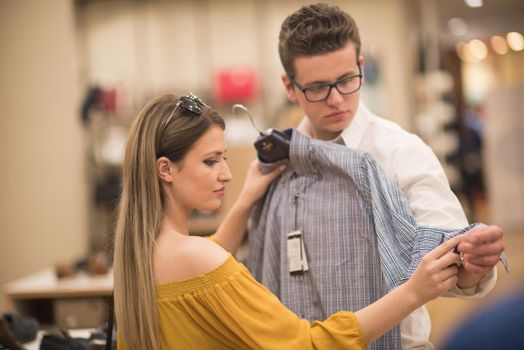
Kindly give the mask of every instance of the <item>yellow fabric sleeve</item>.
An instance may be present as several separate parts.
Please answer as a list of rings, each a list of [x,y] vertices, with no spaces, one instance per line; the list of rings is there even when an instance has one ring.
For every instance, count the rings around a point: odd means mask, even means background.
[[[220,243],[217,238],[215,233],[205,237],[217,244],[223,248],[224,248]]]

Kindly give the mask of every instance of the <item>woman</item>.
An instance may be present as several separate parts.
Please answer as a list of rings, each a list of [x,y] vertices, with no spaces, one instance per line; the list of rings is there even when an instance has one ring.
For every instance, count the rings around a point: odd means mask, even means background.
[[[252,163],[239,198],[212,239],[190,236],[188,230],[188,219],[193,210],[216,210],[220,206],[226,183],[233,179],[225,160],[224,123],[221,117],[193,95],[179,97],[163,96],[148,103],[133,124],[127,147],[123,173],[123,190],[120,203],[115,246],[115,308],[119,334],[119,349],[309,349],[364,348],[414,310],[455,285],[459,256],[449,251],[459,243],[458,239],[451,240],[438,247],[424,258],[411,279],[368,307],[356,312],[338,312],[324,321],[311,323],[300,319],[279,302],[267,289],[255,281],[244,266],[235,261],[230,252],[234,253],[241,241],[251,207],[283,169],[278,169],[269,174],[261,174],[256,161]]]

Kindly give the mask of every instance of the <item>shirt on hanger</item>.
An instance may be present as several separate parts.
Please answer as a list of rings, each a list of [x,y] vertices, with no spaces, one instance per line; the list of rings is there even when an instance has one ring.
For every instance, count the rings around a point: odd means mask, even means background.
[[[284,304],[299,315],[309,320],[323,319],[330,314],[343,310],[358,310],[372,303],[409,277],[423,255],[444,241],[471,228],[458,230],[418,227],[407,201],[401,190],[389,180],[369,154],[353,150],[334,143],[312,140],[295,131],[291,139],[289,166],[270,188],[263,201],[253,210],[249,240],[250,253],[247,264],[254,276],[279,297]],[[289,272],[288,250],[289,234],[298,231],[304,246],[308,269],[302,272]],[[400,349],[400,335],[397,327],[370,345],[369,349]]]

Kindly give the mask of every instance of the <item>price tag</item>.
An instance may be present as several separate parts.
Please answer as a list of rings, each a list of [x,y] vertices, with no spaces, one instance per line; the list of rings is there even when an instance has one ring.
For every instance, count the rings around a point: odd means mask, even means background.
[[[287,234],[287,246],[288,268],[289,272],[292,273],[301,272],[309,270],[305,248],[301,232],[299,231],[295,231]]]

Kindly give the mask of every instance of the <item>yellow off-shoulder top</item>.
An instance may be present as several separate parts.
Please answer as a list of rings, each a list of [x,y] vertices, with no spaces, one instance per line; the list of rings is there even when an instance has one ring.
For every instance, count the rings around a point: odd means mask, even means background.
[[[156,286],[158,312],[161,326],[161,349],[214,349],[342,349],[366,349],[367,343],[355,314],[351,312],[338,312],[324,321],[316,321],[310,324],[307,320],[300,319],[280,302],[276,296],[254,279],[245,266],[238,262],[230,255],[228,259],[215,269],[203,275],[186,280]],[[118,349],[124,349],[123,343],[119,340]]]

